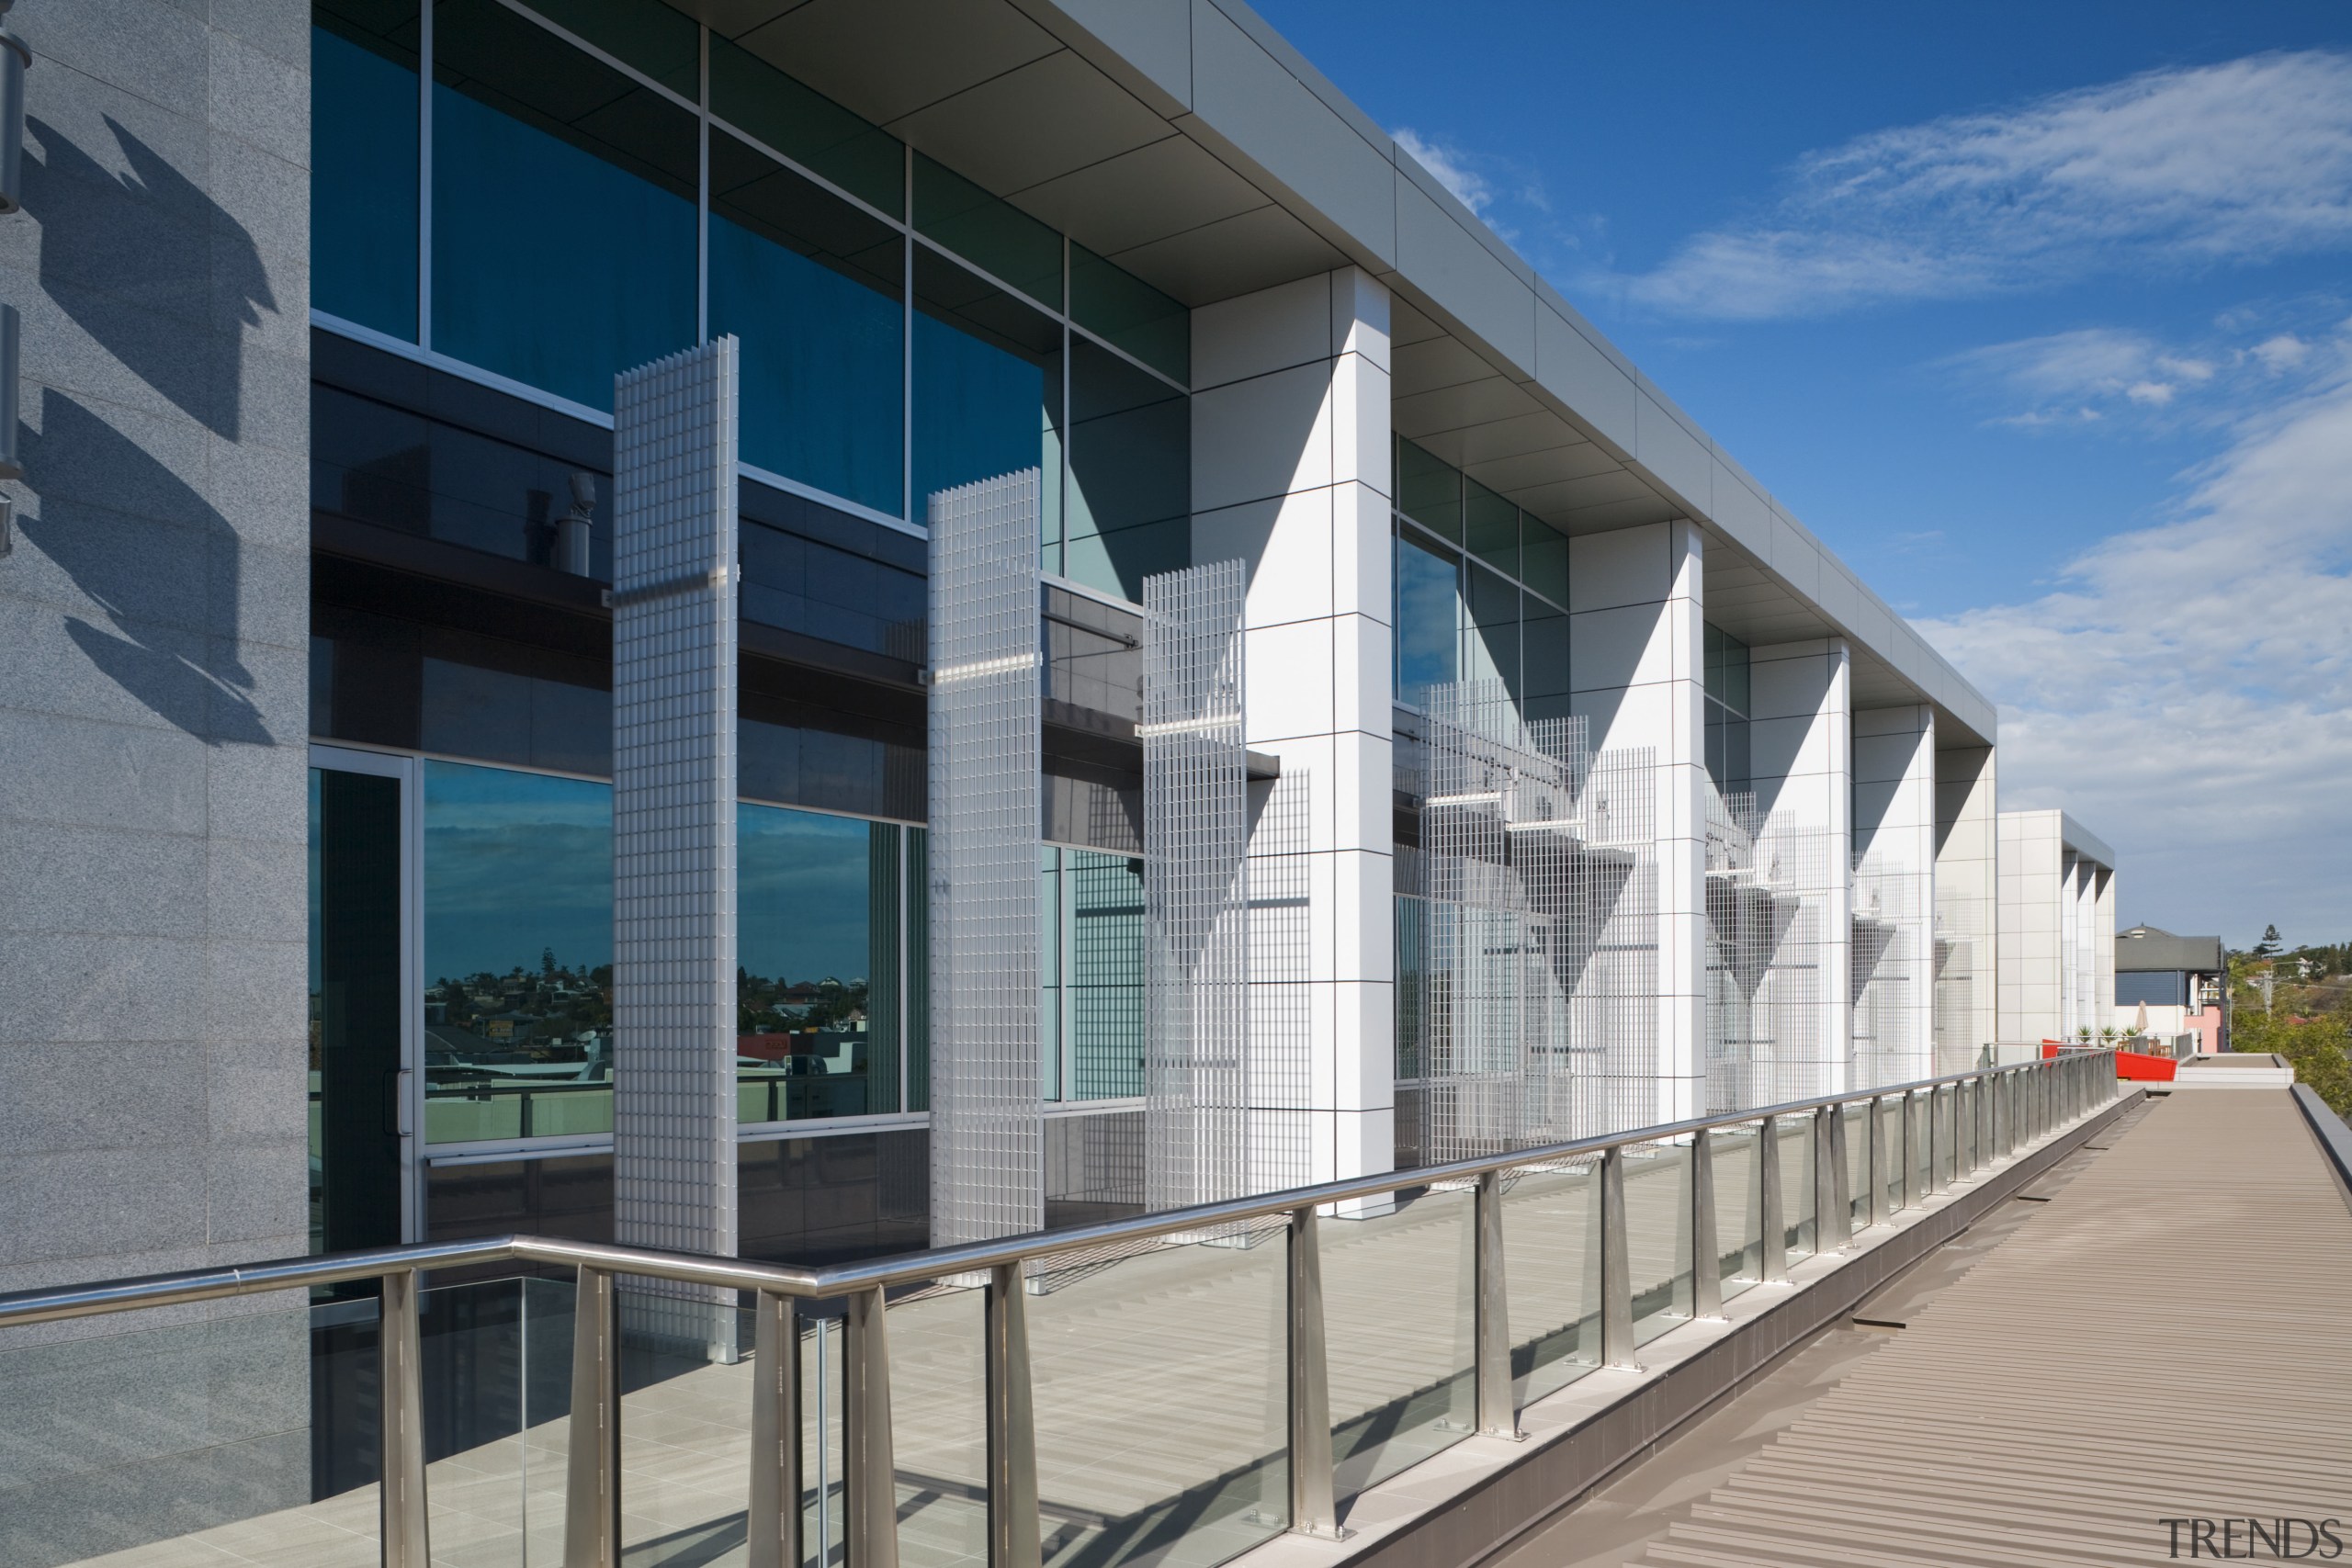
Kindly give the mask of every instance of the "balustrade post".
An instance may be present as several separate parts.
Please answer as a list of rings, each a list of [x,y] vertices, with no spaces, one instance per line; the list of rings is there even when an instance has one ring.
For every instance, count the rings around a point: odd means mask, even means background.
[[[1885,1164],[1884,1097],[1875,1097],[1867,1102],[1866,1144],[1866,1178],[1869,1184],[1866,1224],[1872,1227],[1887,1223],[1886,1200],[1887,1172]]]
[[[1834,1104],[1818,1107],[1815,1112],[1815,1198],[1817,1250],[1824,1254],[1846,1250],[1851,1241],[1849,1179],[1845,1155],[1845,1119],[1842,1106]]]
[[[801,1458],[802,1437],[797,1311],[793,1298],[761,1290],[753,1297],[754,1320],[752,1432],[747,1533],[747,1568],[799,1568],[802,1560]]]
[[[1286,1348],[1291,1529],[1295,1532],[1333,1540],[1341,1537],[1337,1519],[1325,1318],[1316,1210],[1310,1206],[1291,1212],[1287,1240]]]
[[[1694,1318],[1719,1321],[1724,1317],[1721,1274],[1722,1250],[1720,1246],[1712,1129],[1702,1128],[1694,1134],[1690,1147],[1690,1235]]]
[[[1477,1430],[1484,1435],[1517,1439],[1522,1436],[1517,1426],[1510,1363],[1503,1229],[1502,1172],[1487,1170],[1478,1177],[1475,1196],[1475,1379]]]
[[[1021,1263],[992,1268],[987,1288],[984,1327],[989,1507],[989,1568],[1041,1568],[1039,1496],[1030,1351],[1025,1319],[1025,1290]]]
[[[379,1299],[380,1442],[379,1527],[384,1568],[430,1568],[421,1367],[418,1271],[408,1268],[382,1276]]]
[[[1760,1275],[1765,1283],[1788,1281],[1787,1246],[1781,1190],[1778,1118],[1768,1116],[1761,1120],[1757,1144],[1758,1165],[1756,1180],[1759,1201],[1761,1252]]]
[[[577,1270],[565,1498],[564,1568],[619,1568],[620,1357],[616,1281],[611,1271],[582,1264]]]
[[[884,1292],[879,1286],[852,1292],[846,1299],[843,1335],[843,1533],[849,1568],[899,1568],[899,1551],[893,1429],[891,1425],[890,1376]]]
[[[1632,1290],[1624,1185],[1624,1148],[1614,1145],[1604,1152],[1600,1168],[1601,1188],[1601,1356],[1604,1366],[1637,1371],[1632,1314]]]

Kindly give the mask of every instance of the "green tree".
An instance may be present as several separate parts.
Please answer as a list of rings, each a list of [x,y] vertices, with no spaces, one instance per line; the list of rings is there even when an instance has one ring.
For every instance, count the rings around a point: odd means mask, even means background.
[[[2352,1120],[2352,1021],[2340,1012],[2296,1022],[2283,1005],[2271,1017],[2242,1009],[2233,1026],[2235,1049],[2240,1052],[2270,1052],[2284,1057],[2294,1069],[2298,1082],[2310,1086],[2338,1115]]]
[[[2264,936],[2252,951],[2252,955],[2258,959],[2275,959],[2282,950],[2281,935],[2274,923],[2266,926]]]

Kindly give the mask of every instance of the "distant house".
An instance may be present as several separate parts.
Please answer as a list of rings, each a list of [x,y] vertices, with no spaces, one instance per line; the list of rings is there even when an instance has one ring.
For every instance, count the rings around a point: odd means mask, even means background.
[[[2158,1035],[2196,1033],[2199,1052],[2217,1052],[2226,1048],[2223,999],[2226,985],[2226,967],[2222,942],[2217,936],[2182,936],[2142,924],[2119,932],[2115,938],[2116,1021],[2119,1027],[2133,1027],[2144,1006],[2149,1032]]]

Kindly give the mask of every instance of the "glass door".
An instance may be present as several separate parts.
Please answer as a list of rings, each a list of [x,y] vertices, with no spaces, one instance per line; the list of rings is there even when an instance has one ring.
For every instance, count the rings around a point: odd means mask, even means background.
[[[313,745],[309,784],[311,1245],[314,1253],[392,1246],[421,1238],[414,1133],[419,1121],[414,966],[415,942],[414,763],[409,759]]]

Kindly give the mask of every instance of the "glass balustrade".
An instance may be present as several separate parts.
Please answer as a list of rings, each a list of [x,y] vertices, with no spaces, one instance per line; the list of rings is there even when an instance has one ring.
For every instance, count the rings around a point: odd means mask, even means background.
[[[1584,1156],[1517,1173],[1506,1179],[1502,1199],[1507,1319],[1510,1333],[1514,1403],[1521,1408],[1594,1370],[1600,1359],[1600,1247],[1599,1158]]]
[[[1634,1145],[1624,1149],[1627,1253],[1635,1343],[1644,1344],[1692,1317],[1691,1180],[1690,1149],[1686,1144]]]
[[[1466,1188],[1400,1195],[1391,1212],[1323,1219],[1319,1227],[1338,1495],[1346,1498],[1458,1441],[1474,1428],[1474,1193]]]
[[[1712,1135],[1721,1293],[1724,1302],[1761,1281],[1763,1256],[1762,1187],[1759,1164],[1765,1151],[1758,1122],[1715,1129]]]

